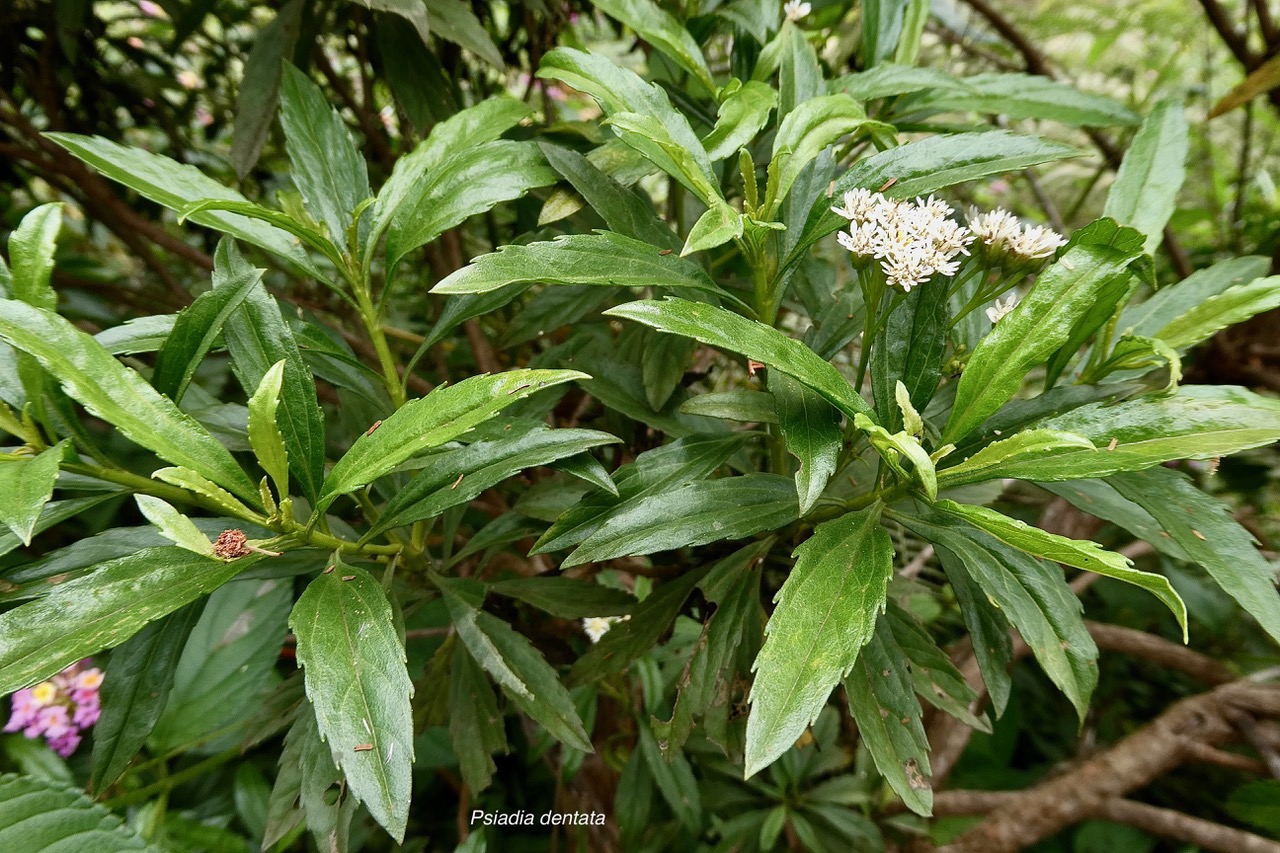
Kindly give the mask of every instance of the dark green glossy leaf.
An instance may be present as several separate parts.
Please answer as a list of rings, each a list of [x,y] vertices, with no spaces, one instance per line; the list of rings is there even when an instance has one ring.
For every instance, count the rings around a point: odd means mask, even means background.
[[[888,316],[883,332],[876,338],[872,348],[870,373],[878,418],[888,431],[893,432],[903,427],[902,414],[896,398],[895,383],[901,381],[907,390],[912,404],[918,410],[923,411],[937,390],[947,346],[947,334],[950,323],[949,303],[945,296],[946,280],[934,279],[914,288],[904,296]]]
[[[767,381],[777,412],[777,418],[788,451],[799,460],[799,468],[796,474],[796,491],[799,498],[799,513],[802,517],[813,508],[836,469],[843,442],[838,413],[820,396],[784,374],[771,371]]]
[[[952,442],[965,436],[1014,396],[1031,368],[1041,363],[1067,341],[1076,322],[1115,281],[1130,277],[1128,266],[1138,253],[1095,244],[1078,244],[1069,248],[1056,263],[1041,273],[1031,289],[1018,304],[978,345],[966,366],[957,388],[955,402],[942,437],[942,443]]]
[[[1162,288],[1142,302],[1126,307],[1117,326],[1121,330],[1131,330],[1131,334],[1152,337],[1179,318],[1194,310],[1203,303],[1238,285],[1244,285],[1266,276],[1270,268],[1270,258],[1255,255],[1228,259],[1196,271],[1186,278]]]
[[[1209,297],[1183,314],[1171,320],[1154,335],[1176,350],[1182,351],[1209,338],[1224,328],[1240,323],[1256,315],[1280,306],[1280,276],[1271,276],[1231,287],[1220,293]]]
[[[950,714],[976,730],[991,734],[991,726],[985,717],[977,717],[968,709],[978,696],[948,655],[931,638],[927,629],[908,612],[891,602],[886,617],[895,639],[910,665],[910,673],[916,693],[932,705]]]
[[[0,848],[27,853],[56,853],[60,851],[155,851],[105,807],[92,801],[78,787],[42,781],[26,776],[7,774],[0,776]]]
[[[32,530],[32,536],[37,535],[63,522],[72,517],[112,498],[115,494],[109,493],[88,497],[49,502],[44,505]],[[22,541],[17,534],[7,530],[0,530],[0,556],[4,556],[22,545]]]
[[[344,777],[335,765],[332,753],[319,732],[315,713],[310,703],[304,700],[285,738],[279,762],[279,772],[269,800],[267,826],[263,841],[264,850],[289,835],[296,827],[305,824],[321,850],[344,853],[348,850],[350,825],[359,802],[346,791]]]
[[[297,637],[297,659],[303,669],[308,697],[314,709],[318,728],[349,785],[350,792],[397,841],[402,840],[408,816],[414,746],[410,699],[413,689],[406,669],[404,648],[393,623],[392,611],[378,581],[361,568],[339,565],[312,580],[289,614],[289,626]]]
[[[1176,206],[1177,195],[1185,176],[1185,162],[1188,150],[1188,125],[1184,113],[1185,107],[1180,97],[1161,100],[1152,108],[1126,153],[1107,197],[1103,215],[1134,227],[1145,235],[1145,252],[1150,253],[1159,245],[1166,225]]]
[[[700,394],[689,398],[681,407],[681,411],[686,414],[731,420],[747,423],[777,423],[779,418],[774,395],[768,392],[741,389],[729,391]]]
[[[744,538],[758,532],[783,527],[797,517],[796,493],[792,479],[773,474],[756,473],[737,477],[696,481],[644,498],[611,514],[605,522],[562,562],[563,567],[704,544],[715,541]]]
[[[66,392],[94,414],[118,428],[125,436],[167,460],[196,471],[251,502],[256,502],[257,490],[227,450],[200,425],[157,392],[136,372],[122,365],[89,336],[58,315],[11,300],[0,300],[0,338],[35,357],[45,369],[61,382]]]
[[[293,50],[301,27],[302,0],[289,0],[280,10],[272,21],[259,31],[246,60],[237,100],[235,120],[232,127],[231,160],[241,180],[253,169],[268,138],[277,113],[283,61]]]
[[[1229,594],[1276,640],[1280,642],[1280,596],[1275,587],[1275,572],[1255,547],[1252,535],[1235,521],[1224,504],[1194,487],[1184,474],[1162,468],[1153,468],[1147,471],[1110,477],[1107,482],[1122,496],[1131,500],[1152,516],[1164,531]]]
[[[29,545],[41,513],[51,497],[66,446],[65,441],[34,456],[19,456],[13,453],[0,453],[0,523],[8,527],[25,545]]]
[[[893,548],[887,532],[880,525],[879,505],[817,525],[812,536],[795,550],[796,564],[775,597],[776,607],[766,627],[766,638],[753,667],[755,676],[750,695],[751,707],[747,728],[745,773],[748,778],[781,756],[816,718],[834,686],[845,676],[874,631],[875,620],[884,605],[887,583],[893,571]]]
[[[192,604],[148,625],[112,652],[105,671],[101,691],[101,716],[94,729],[90,788],[96,791],[104,790],[118,779],[148,739],[168,700],[178,661],[190,633],[201,613],[202,605]]]
[[[801,343],[768,326],[746,319],[719,307],[675,298],[660,301],[639,301],[616,307],[603,313],[636,321],[670,334],[679,334],[744,356],[790,376],[819,394],[851,418],[858,413],[871,415],[871,409],[840,372]]]
[[[458,758],[463,778],[474,791],[481,791],[487,788],[496,769],[491,756],[495,753],[508,751],[502,715],[498,709],[495,695],[482,670],[464,644],[459,643],[454,650],[451,672],[449,703],[449,728],[454,751]]]
[[[845,680],[846,695],[862,741],[870,753],[879,772],[908,807],[917,814],[928,816],[932,814],[933,794],[928,778],[931,774],[928,741],[922,724],[922,710],[915,693],[908,655],[900,645],[886,618],[882,615],[875,623],[865,648]]]
[[[121,644],[147,624],[209,593],[254,564],[260,558],[252,556],[226,562],[174,547],[148,548],[126,557],[104,563],[92,573],[57,586],[47,596],[0,614],[0,694],[7,694],[55,674],[71,664],[100,651]]]
[[[549,163],[567,180],[593,211],[603,218],[611,231],[647,243],[659,248],[678,249],[681,243],[677,235],[657,216],[649,202],[602,171],[586,157],[571,150],[544,143],[538,143]]]
[[[498,375],[472,377],[452,386],[438,387],[425,397],[409,402],[371,431],[359,437],[328,474],[315,511],[321,513],[339,496],[355,490],[390,472],[410,457],[451,440],[490,419],[500,411],[542,389],[587,376],[575,370],[512,370]]]
[[[577,580],[562,576],[545,576],[503,580],[489,585],[489,590],[499,595],[520,600],[561,618],[578,619],[599,616],[620,616],[628,614],[636,604],[636,600],[623,591],[589,581]]]

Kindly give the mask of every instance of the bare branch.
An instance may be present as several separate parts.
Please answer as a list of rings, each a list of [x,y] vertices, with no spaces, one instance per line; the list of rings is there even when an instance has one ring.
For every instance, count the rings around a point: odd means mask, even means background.
[[[1179,812],[1129,800],[1118,799],[1106,802],[1096,812],[1097,817],[1136,827],[1153,835],[1170,838],[1197,845],[1206,850],[1228,853],[1280,853],[1280,844],[1251,833],[1214,823]]]

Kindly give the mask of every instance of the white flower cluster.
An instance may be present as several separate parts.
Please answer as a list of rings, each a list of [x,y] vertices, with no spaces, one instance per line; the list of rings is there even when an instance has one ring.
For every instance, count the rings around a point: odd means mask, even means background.
[[[783,10],[787,21],[795,22],[807,16],[811,11],[812,7],[809,2],[802,2],[802,0],[789,0],[784,5]]]
[[[976,208],[971,210],[969,218],[969,228],[987,250],[990,256],[1011,255],[1022,260],[1036,260],[1050,257],[1067,241],[1053,230],[1044,226],[1024,227],[1014,215],[1000,208],[981,214]]]
[[[855,264],[860,266],[874,259],[879,261],[888,285],[906,291],[929,280],[933,275],[954,276],[962,263],[956,257],[969,254],[968,247],[975,237],[970,231],[950,218],[953,210],[947,203],[931,196],[928,200],[902,201],[887,199],[881,193],[858,189],[843,194],[843,206],[832,208],[833,212],[851,221],[849,230],[838,234],[839,243],[855,256]]]
[[[620,617],[613,616],[597,617],[587,617],[582,619],[583,629],[593,644],[597,643],[610,629],[615,623],[630,620],[630,615]]]
[[[996,298],[991,307],[986,308],[986,313],[988,318],[993,325],[997,323],[1004,317],[1008,315],[1016,306],[1019,300],[1015,296],[1011,296],[1005,301]]]

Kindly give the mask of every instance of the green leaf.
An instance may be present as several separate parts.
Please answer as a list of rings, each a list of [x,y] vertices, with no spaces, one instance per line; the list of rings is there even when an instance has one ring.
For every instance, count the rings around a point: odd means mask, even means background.
[[[768,170],[768,181],[763,211],[765,216],[771,216],[786,197],[801,171],[813,161],[821,152],[844,136],[857,130],[867,119],[865,111],[854,99],[843,93],[819,96],[800,104],[782,119],[774,139],[772,156]]]
[[[317,400],[315,381],[299,350],[296,340],[277,303],[260,282],[254,285],[225,325],[225,336],[234,372],[246,394],[255,393],[274,364],[284,359],[280,404],[277,416],[288,452],[290,468],[303,494],[314,502],[324,475],[325,445],[324,419]],[[229,240],[219,245],[215,261],[215,287],[230,286],[247,264]]]
[[[751,706],[746,735],[745,777],[750,777],[782,755],[817,717],[834,686],[849,672],[861,648],[871,639],[877,616],[884,607],[887,584],[893,570],[893,548],[887,532],[880,525],[879,504],[818,525],[809,538],[794,551],[796,563],[775,598],[776,607],[767,625],[765,641],[753,666],[755,676],[750,695]]]
[[[857,163],[836,182],[833,195],[837,200],[844,192],[857,188],[877,189],[896,179],[884,192],[891,198],[908,198],[925,195],[958,184],[1083,154],[1081,150],[1052,141],[1014,135],[1003,131],[983,131],[970,133],[935,136],[880,152]],[[785,268],[793,265],[820,239],[846,225],[847,221],[830,211],[831,201],[823,196],[814,204],[799,240],[786,259]]]
[[[702,141],[712,163],[734,155],[742,148],[750,145],[768,122],[769,116],[777,104],[778,96],[773,87],[758,81],[749,81],[734,90],[720,101],[716,123],[712,130]]]
[[[886,617],[882,616],[869,627],[867,645],[844,681],[850,709],[857,724],[861,740],[870,753],[877,769],[911,811],[924,816],[932,815],[933,793],[928,778],[931,774],[929,746],[922,722],[922,709],[916,696],[908,654],[900,645]]]
[[[40,781],[31,777],[6,774],[0,777],[0,848],[31,853],[77,850],[112,851],[147,851],[154,850],[105,807],[92,801],[78,787]]]
[[[213,557],[213,547],[209,540],[191,521],[162,499],[143,494],[135,494],[135,500],[143,516],[160,530],[161,535],[183,549],[209,557]]]
[[[633,661],[650,651],[668,631],[691,591],[708,572],[710,567],[704,565],[695,567],[676,578],[665,581],[633,609],[631,619],[616,624],[585,654],[574,663],[567,679],[568,687],[577,687],[623,670]]]
[[[1085,370],[1080,381],[1094,382],[1119,371],[1137,371],[1144,374],[1159,368],[1166,372],[1168,379],[1163,391],[1167,393],[1174,393],[1182,379],[1181,359],[1176,351],[1165,342],[1159,339],[1124,334],[1104,360]]]
[[[452,116],[434,126],[429,136],[409,153],[397,159],[391,175],[381,189],[372,211],[370,234],[364,250],[366,262],[372,255],[387,228],[406,201],[419,191],[420,183],[435,181],[446,163],[460,152],[480,147],[499,138],[504,132],[532,113],[532,109],[514,98],[502,96],[487,99]]]
[[[977,694],[951,659],[931,638],[926,628],[904,609],[891,602],[886,615],[894,637],[910,665],[910,674],[917,694],[934,706],[948,713],[975,729],[990,734],[991,726],[985,717],[975,716],[969,709]]]
[[[653,245],[612,232],[601,232],[589,235],[567,235],[548,242],[505,246],[493,253],[481,256],[436,284],[430,292],[449,294],[486,292],[510,285],[524,283],[672,288],[693,290],[721,295],[726,295],[697,264],[669,252],[665,254]]]
[[[471,377],[453,386],[437,387],[425,397],[408,403],[386,419],[373,431],[360,436],[333,468],[324,483],[314,511],[321,514],[339,496],[355,490],[390,472],[410,457],[451,440],[486,421],[507,407],[542,389],[576,379],[587,378],[586,374],[569,370],[534,370],[511,370],[494,376]]]
[[[938,472],[938,488],[948,488],[1007,477],[1019,478],[1020,466],[1030,463],[1035,465],[1056,454],[1082,449],[1096,450],[1095,445],[1085,437],[1061,430],[1041,429],[1022,430],[1009,438],[993,442],[957,464]]]
[[[960,504],[947,500],[940,500],[934,506],[940,511],[961,519],[985,531],[1000,541],[1034,556],[1127,582],[1145,589],[1161,600],[1174,614],[1183,630],[1184,642],[1188,640],[1187,613],[1185,605],[1166,577],[1132,568],[1132,561],[1122,555],[1104,549],[1096,543],[1088,540],[1075,540],[1033,527],[985,507]]]
[[[9,257],[12,297],[35,307],[53,311],[57,306],[57,296],[50,284],[55,259],[56,241],[62,222],[62,203],[55,202],[38,206],[25,215],[9,237]]]
[[[639,501],[704,477],[719,467],[740,448],[748,437],[745,433],[726,435],[693,435],[639,454],[633,462],[623,466],[613,473],[618,495],[598,492],[585,498],[560,516],[535,544],[530,553],[536,554],[573,547],[592,535],[613,515],[633,508]]]
[[[297,657],[304,673],[307,695],[314,708],[318,728],[354,795],[397,842],[402,841],[408,816],[414,748],[411,700],[413,689],[406,667],[405,652],[394,625],[391,608],[378,582],[362,568],[339,565],[311,581],[289,615],[289,626],[297,637]]]
[[[861,72],[843,75],[832,80],[829,84],[829,90],[844,92],[859,101],[871,101],[893,96],[925,91],[944,91],[956,96],[970,94],[974,91],[966,79],[956,78],[939,69],[914,67],[902,64],[882,64]]]
[[[1275,572],[1254,545],[1252,535],[1235,521],[1224,504],[1199,490],[1183,474],[1163,468],[1153,468],[1147,471],[1110,477],[1107,481],[1122,496],[1134,502],[1151,515],[1169,537],[1180,546],[1190,559],[1204,567],[1222,589],[1232,596],[1275,640],[1280,641],[1280,596],[1275,587]]]
[[[623,141],[679,182],[695,196],[710,208],[723,208],[727,206],[720,191],[708,157],[695,136],[695,147],[688,147],[673,133],[673,129],[664,119],[649,114],[629,111],[612,113],[605,122]]]
[[[562,576],[540,576],[499,581],[489,585],[489,590],[499,595],[523,601],[553,615],[568,619],[578,619],[599,616],[620,616],[629,614],[637,601],[625,592],[593,582],[577,580]]]
[[[253,555],[228,562],[205,557],[178,547],[147,548],[132,555],[103,563],[96,571],[55,587],[48,595],[0,615],[0,696],[45,679],[83,658],[122,643],[147,624],[214,590],[259,560]]]
[[[1177,195],[1185,176],[1185,164],[1188,148],[1188,127],[1181,98],[1169,98],[1158,102],[1142,124],[1122,162],[1106,200],[1104,215],[1136,228],[1146,236],[1144,251],[1149,254],[1159,245],[1166,225],[1176,206]]]
[[[427,17],[431,27],[441,38],[459,45],[497,68],[505,68],[505,63],[502,55],[468,3],[457,0],[431,0],[427,5]]]
[[[689,398],[681,407],[681,411],[685,414],[724,419],[750,423],[775,423],[779,420],[774,395],[768,392],[742,389],[701,394]]]
[[[1115,404],[1095,403],[1038,422],[1039,429],[1073,433],[1091,442],[1095,448],[1065,446],[1037,458],[1029,457],[1004,468],[1004,476],[1046,481],[1103,477],[1115,473],[1144,469],[1173,459],[1207,459],[1273,443],[1280,439],[1280,403],[1234,386],[1184,386],[1172,397],[1144,397]]]
[[[449,698],[449,729],[454,750],[458,758],[463,778],[473,790],[480,791],[487,788],[496,769],[491,757],[495,752],[507,752],[507,744],[502,715],[497,706],[495,695],[482,670],[464,644],[459,643],[454,649]]]
[[[264,835],[263,850],[281,840],[301,824],[306,824],[320,850],[346,853],[351,823],[358,805],[357,800],[346,793],[346,780],[335,764],[330,748],[322,739],[312,705],[304,700],[298,710],[296,719],[286,735],[279,763],[279,773],[268,805],[268,827]]]
[[[128,355],[159,351],[171,333],[177,320],[178,314],[163,314],[134,318],[116,326],[110,327],[95,334],[93,338],[113,355]],[[153,386],[155,381],[153,372]]]
[[[451,507],[468,503],[484,491],[523,470],[575,455],[591,448],[619,441],[609,434],[590,430],[565,429],[553,430],[541,424],[516,423],[509,437],[478,441],[462,449],[447,451],[429,458],[427,465],[391,499],[365,538],[369,538],[387,529],[434,517]]]
[[[258,32],[245,63],[237,100],[235,118],[232,129],[231,160],[241,181],[253,169],[267,140],[278,109],[282,68],[285,57],[293,53],[301,25],[302,0],[289,0],[269,23]]]
[[[155,470],[152,474],[153,478],[206,497],[232,517],[249,520],[258,516],[228,492],[192,470],[181,467],[167,467]]]
[[[675,298],[668,298],[662,301],[640,301],[625,304],[606,311],[606,315],[627,318],[667,333],[683,335],[709,345],[736,352],[793,378],[819,394],[850,418],[859,413],[871,415],[871,408],[834,366],[823,360],[800,342],[790,338],[772,327],[746,319],[719,307]]]
[[[164,207],[178,211],[207,198],[248,203],[242,194],[213,180],[194,167],[141,149],[128,147],[100,137],[51,132],[44,135],[105,175]],[[246,241],[276,255],[294,267],[318,278],[323,276],[290,234],[272,226],[238,214],[209,210],[190,215],[190,220]]]
[[[843,437],[838,424],[838,413],[822,398],[784,374],[771,371],[768,377],[768,385],[772,393],[783,438],[789,452],[798,459],[800,464],[795,478],[800,517],[806,515],[815,505],[837,467],[839,454],[843,448]]]
[[[256,489],[230,453],[201,426],[151,387],[140,375],[119,363],[89,336],[58,315],[11,300],[0,300],[0,339],[35,357],[62,385],[66,392],[94,415],[112,424],[131,440],[171,462],[192,469],[250,502],[256,502]]]
[[[942,443],[953,442],[965,436],[1014,396],[1021,386],[1027,372],[1050,356],[1067,341],[1078,318],[1087,313],[1103,291],[1109,290],[1115,282],[1130,277],[1128,266],[1139,254],[1105,245],[1081,243],[1067,249],[1059,260],[1040,274],[1032,287],[1015,308],[980,341],[968,362],[957,386],[955,402],[941,439]]]
[[[540,142],[539,146],[552,167],[566,179],[592,209],[603,218],[611,231],[661,248],[678,249],[681,244],[676,234],[655,213],[650,203],[599,169],[586,157],[572,150]]]
[[[778,529],[796,519],[797,501],[793,480],[778,475],[755,473],[742,476],[691,482],[669,491],[646,497],[610,515],[605,522],[561,563],[562,568],[589,562],[599,562],[623,556],[647,554],[728,539],[741,539],[761,531]]]
[[[495,680],[514,704],[544,727],[553,736],[570,747],[588,752],[594,751],[590,739],[574,706],[573,701],[555,671],[525,637],[513,630],[508,623],[482,610],[484,586],[474,581],[436,577],[432,578],[442,592],[454,627],[463,644],[475,659]]]
[[[976,661],[997,719],[1003,715],[1012,689],[1011,667],[1013,654],[1010,623],[998,605],[977,584],[966,566],[965,559],[980,559],[981,555],[971,550],[965,550],[963,542],[955,553],[939,549],[938,554],[960,609],[962,620],[971,637]]]
[[[101,688],[101,716],[94,728],[90,789],[102,792],[119,778],[146,742],[166,705],[173,682],[178,661],[190,633],[200,616],[201,606],[194,603],[149,624],[123,644],[114,649],[108,661]]]
[[[647,402],[657,412],[664,407],[683,378],[697,346],[695,341],[688,339],[672,340],[666,336],[650,331],[645,340],[641,360],[642,379]]]
[[[289,494],[288,467],[288,454],[284,439],[277,422],[277,414],[286,362],[283,358],[274,364],[266,373],[248,401],[248,434],[250,444],[259,463],[272,479],[276,487],[278,496],[282,499]]]
[[[896,430],[903,425],[901,410],[897,400],[895,383],[901,381],[908,393],[910,401],[917,410],[923,410],[932,398],[938,386],[947,349],[947,335],[950,324],[949,300],[945,296],[947,285],[944,279],[936,278],[916,287],[900,298],[885,321],[885,328],[876,338],[872,346],[870,370],[877,414],[885,429]]]
[[[224,325],[266,272],[243,263],[220,272],[222,280],[212,289],[200,295],[190,306],[179,313],[173,323],[172,328],[158,352],[155,369],[152,375],[152,384],[160,393],[169,397],[176,403],[180,402],[197,368],[222,333]]]
[[[696,41],[680,22],[651,0],[599,0],[595,6],[634,31],[639,37],[648,42],[696,79],[709,94],[715,95],[718,88]]]
[[[1127,107],[1111,98],[1082,91],[1071,84],[1036,75],[999,72],[992,72],[965,77],[959,81],[964,89],[930,93],[911,99],[899,108],[901,112],[915,116],[920,114],[974,112],[999,115],[1014,120],[1050,120],[1081,127],[1120,127],[1137,125],[1140,119]]]
[[[388,221],[386,250],[387,268],[392,269],[411,251],[432,241],[445,231],[460,224],[472,215],[490,210],[498,203],[520,198],[531,189],[556,183],[557,175],[547,164],[540,150],[533,143],[498,140],[456,150],[451,156],[438,160],[435,167],[410,188]]]
[[[1272,276],[1232,287],[1207,298],[1183,314],[1173,319],[1155,333],[1155,337],[1162,340],[1175,350],[1182,351],[1213,336],[1218,331],[1280,306],[1280,276]]]
[[[344,245],[353,224],[353,213],[358,205],[371,196],[365,159],[357,149],[346,124],[320,88],[292,64],[285,63],[280,90],[280,114],[294,181],[310,214],[327,227],[330,239],[338,245]]]
[[[682,752],[674,753],[665,758],[650,727],[641,724],[639,731],[638,748],[650,770],[656,787],[685,829],[690,832],[698,832],[702,826],[702,807],[699,785],[688,759]]]
[[[916,437],[903,430],[892,434],[872,422],[864,415],[856,415],[854,419],[855,426],[866,433],[870,442],[885,462],[897,472],[902,479],[917,481],[931,501],[936,498],[938,489],[937,477],[934,462]],[[904,457],[912,462],[912,469],[909,473],[901,467],[899,456]]]
[[[1143,302],[1129,305],[1122,314],[1117,329],[1130,330],[1132,334],[1151,337],[1183,315],[1193,310],[1203,302],[1216,296],[1237,285],[1247,284],[1268,274],[1270,267],[1270,258],[1261,256],[1245,256],[1221,261],[1209,267],[1198,270],[1180,281],[1161,288]]]
[[[100,495],[95,495],[90,497],[48,502],[43,507],[32,531],[32,535],[37,535],[53,527],[74,516],[116,496],[111,492]],[[23,542],[16,533],[0,529],[0,556],[4,556],[20,546]]]
[[[695,252],[714,248],[742,236],[744,227],[744,217],[731,206],[724,202],[716,201],[698,219],[691,228],[680,254],[682,258]]]
[[[876,66],[894,54],[902,29],[904,16],[910,0],[864,0],[862,7],[862,64],[868,68]]]
[[[67,442],[65,440],[33,457],[20,457],[11,453],[0,454],[0,523],[8,527],[22,542],[23,546],[29,546],[38,520],[45,506],[51,498]]]
[[[157,755],[184,749],[213,754],[241,742],[241,729],[257,713],[266,697],[276,693],[281,682],[274,669],[287,632],[286,621],[294,597],[292,580],[266,580],[243,578],[223,585],[209,597],[184,647],[174,672],[172,690],[150,737],[151,751]]]
[[[917,534],[934,543],[948,577],[971,577],[986,596],[1020,633],[1046,673],[1072,703],[1083,721],[1097,678],[1097,649],[1083,622],[1080,601],[1067,584],[1060,571],[1002,543],[957,518],[935,513],[925,516],[894,513],[894,517]]]

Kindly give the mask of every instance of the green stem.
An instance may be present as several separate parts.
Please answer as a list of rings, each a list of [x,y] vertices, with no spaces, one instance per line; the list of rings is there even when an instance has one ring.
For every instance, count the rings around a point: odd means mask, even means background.
[[[396,370],[394,361],[385,334],[379,321],[378,311],[373,304],[366,282],[354,281],[353,286],[360,313],[368,335],[375,349],[384,378],[384,383],[391,397],[394,406],[397,410],[404,405],[407,399],[404,387]]]
[[[240,756],[242,750],[237,746],[208,758],[177,773],[166,776],[158,782],[105,801],[103,805],[110,809],[114,809],[146,801],[156,794],[165,793],[189,780],[198,778],[211,770]]]

